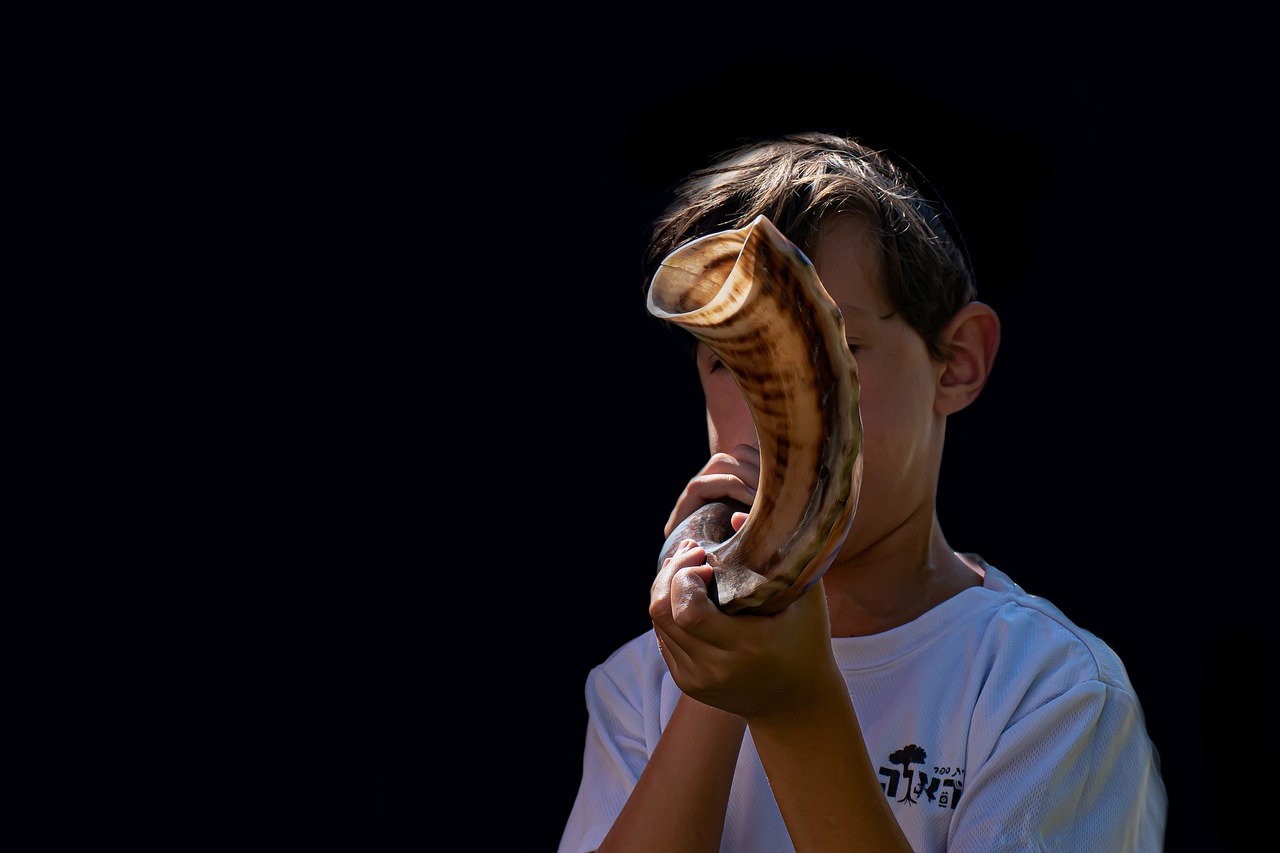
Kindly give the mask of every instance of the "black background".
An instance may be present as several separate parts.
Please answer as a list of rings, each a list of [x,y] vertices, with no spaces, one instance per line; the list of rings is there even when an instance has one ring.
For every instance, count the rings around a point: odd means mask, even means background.
[[[257,733],[293,745],[249,783],[282,836],[348,837],[390,850],[483,845],[554,851],[577,789],[586,719],[582,691],[587,671],[648,625],[645,606],[664,521],[680,488],[704,460],[706,441],[694,371],[643,309],[640,261],[646,227],[681,176],[744,138],[805,128],[846,132],[908,156],[946,196],[969,244],[980,292],[1003,318],[1003,341],[987,390],[951,422],[937,511],[953,548],[977,552],[1113,646],[1127,665],[1161,755],[1171,802],[1167,850],[1239,850],[1274,797],[1277,647],[1272,576],[1274,192],[1263,57],[1189,31],[1172,34],[1144,24],[1083,26],[1051,18],[1015,35],[971,38],[867,27],[850,10],[829,21],[762,20],[727,34],[712,20],[660,26],[623,21],[591,36],[538,32],[492,42],[471,34],[460,53],[441,52],[452,39],[443,29],[425,46],[382,35],[314,59],[307,157],[326,166],[305,182],[317,232],[298,243],[318,284],[298,285],[305,321],[289,327],[308,357],[289,364],[284,405],[294,426],[276,437],[288,455],[298,521],[290,538],[307,560],[259,688],[293,709]]]

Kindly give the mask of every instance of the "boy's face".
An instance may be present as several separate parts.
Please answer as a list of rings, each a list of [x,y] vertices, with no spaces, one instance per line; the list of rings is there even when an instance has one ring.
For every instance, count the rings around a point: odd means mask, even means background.
[[[820,280],[843,313],[848,343],[858,364],[860,380],[860,411],[864,432],[864,470],[855,523],[849,541],[871,543],[900,525],[907,514],[922,512],[932,515],[935,483],[940,464],[946,417],[935,410],[935,396],[945,366],[932,360],[922,338],[898,316],[893,314],[879,287],[879,265],[876,245],[855,217],[841,217],[825,224],[812,259]],[[708,432],[712,452],[731,452],[736,445],[757,443],[754,421],[734,378],[704,345],[699,345],[697,364],[706,400]]]

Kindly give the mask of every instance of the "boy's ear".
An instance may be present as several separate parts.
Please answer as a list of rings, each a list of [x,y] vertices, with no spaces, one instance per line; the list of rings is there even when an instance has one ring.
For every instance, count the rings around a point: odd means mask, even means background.
[[[953,357],[944,363],[934,407],[943,415],[949,415],[964,409],[978,396],[988,379],[998,349],[1000,337],[1000,324],[998,316],[990,306],[976,301],[964,306],[952,319],[944,330],[944,340],[951,346]]]

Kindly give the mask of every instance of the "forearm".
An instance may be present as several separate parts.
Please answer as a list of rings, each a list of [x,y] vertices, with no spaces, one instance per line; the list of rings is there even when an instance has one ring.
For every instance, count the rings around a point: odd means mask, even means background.
[[[818,688],[813,701],[799,702],[789,708],[750,721],[752,737],[796,850],[813,851],[847,851],[851,849],[912,852],[888,804],[867,752],[856,713],[843,680],[837,675]]]
[[[699,853],[719,850],[730,789],[745,728],[741,718],[681,696],[646,767],[598,853],[624,853],[630,851],[677,853]]]

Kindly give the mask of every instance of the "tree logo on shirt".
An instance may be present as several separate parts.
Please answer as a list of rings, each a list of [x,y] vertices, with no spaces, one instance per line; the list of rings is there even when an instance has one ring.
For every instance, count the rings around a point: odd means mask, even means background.
[[[933,766],[931,774],[926,764],[927,752],[917,744],[910,744],[891,753],[888,759],[892,767],[880,767],[878,773],[887,780],[881,785],[887,796],[901,802],[913,805],[919,803],[922,797],[938,807],[954,809],[959,801],[963,788],[964,769],[960,768]],[[902,796],[898,798],[898,790],[901,782],[905,782]],[[911,765],[923,765],[914,770]]]

